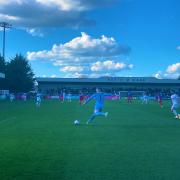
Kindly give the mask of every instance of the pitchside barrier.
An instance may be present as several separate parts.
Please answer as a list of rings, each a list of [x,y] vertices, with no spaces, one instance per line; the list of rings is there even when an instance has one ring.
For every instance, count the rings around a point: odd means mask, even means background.
[[[129,91],[119,91],[119,92],[114,94],[110,93],[108,94],[110,95],[106,95],[105,98],[105,99],[110,100],[119,100],[121,98],[127,98],[128,94]],[[143,91],[130,91],[132,96],[134,99],[138,99],[144,95],[142,94],[146,93]],[[46,94],[45,99],[61,99],[62,96],[60,95],[53,96],[47,95]],[[72,94],[74,95],[71,95],[71,98],[72,100],[79,99],[79,95],[75,94],[77,95]],[[66,94],[65,99],[68,99],[69,98],[68,94]],[[84,95],[87,99],[90,95]]]
[[[119,95],[109,94],[110,95],[106,95],[105,98],[107,100],[119,100],[120,99]],[[46,98],[45,99],[53,100],[57,99],[61,100],[62,96],[57,96],[59,95],[54,96],[50,96],[48,95],[44,97]],[[79,99],[79,95],[74,95],[70,96],[66,95],[65,98],[66,99],[72,98],[70,99],[75,100]],[[86,99],[92,95],[84,95],[85,99]]]
[[[2,100],[6,99],[9,94],[9,90],[0,90],[0,100]]]

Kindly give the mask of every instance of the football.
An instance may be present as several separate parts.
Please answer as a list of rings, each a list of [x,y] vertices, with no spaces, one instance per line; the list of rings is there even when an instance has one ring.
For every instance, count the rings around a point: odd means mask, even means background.
[[[74,125],[80,125],[80,121],[79,120],[75,120],[74,123]]]

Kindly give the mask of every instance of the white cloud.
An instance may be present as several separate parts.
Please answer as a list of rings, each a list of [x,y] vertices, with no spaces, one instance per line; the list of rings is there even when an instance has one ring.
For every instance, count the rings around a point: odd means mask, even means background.
[[[69,73],[65,74],[64,78],[90,78],[90,74],[77,72],[73,72],[75,73]]]
[[[74,78],[72,77],[79,78],[92,78],[107,77],[114,76],[114,74],[106,73],[100,73],[102,74],[96,73],[87,74],[89,73],[84,73],[74,72],[76,73],[66,74],[66,76],[64,77],[69,78]]]
[[[166,72],[170,74],[175,73],[180,73],[180,63],[176,63],[176,64],[169,65],[166,71]]]
[[[44,34],[42,33],[40,29],[34,28],[31,29],[27,28],[26,31],[33,36],[44,37]]]
[[[21,19],[18,17],[9,15],[3,14],[0,13],[0,19],[3,19],[3,21],[16,21],[16,22]]]
[[[77,62],[84,61],[84,59],[88,60],[91,62],[93,58],[98,57],[96,58],[103,57],[109,57],[118,56],[124,54],[128,54],[130,50],[128,47],[119,45],[115,40],[114,38],[110,37],[110,38],[103,35],[101,38],[97,39],[93,39],[92,37],[85,33],[81,33],[81,36],[75,38],[68,42],[64,44],[54,45],[50,51],[45,50],[36,52],[29,52],[28,51],[27,56],[29,60],[42,59],[46,58],[53,60],[58,64],[59,60],[61,63],[62,59],[64,59],[71,61]]]
[[[13,3],[21,4],[23,1],[24,0],[0,0],[0,5],[2,6],[3,5],[7,5]]]
[[[82,72],[83,71],[83,67],[79,66],[66,66],[60,69],[61,72],[66,72],[64,73],[69,72]]]
[[[168,74],[170,73],[165,73],[164,76],[164,78],[171,79],[177,79],[180,75],[180,73],[176,73]]]
[[[38,0],[36,1],[42,4],[42,5],[51,6],[57,6],[60,10],[67,11],[83,11],[88,9],[88,7],[84,6],[81,1],[75,0],[77,1],[73,0]]]
[[[91,70],[94,71],[116,71],[124,69],[132,69],[133,67],[133,65],[131,64],[129,65],[122,62],[115,62],[111,60],[107,60],[109,61],[102,61],[104,62],[98,61],[91,66]]]
[[[0,17],[1,21],[7,21],[15,27],[22,28],[30,28],[57,27],[70,27],[75,28],[73,27],[90,26],[95,25],[94,20],[90,19],[87,14],[90,10],[98,8],[102,8],[108,6],[119,0],[100,0],[102,1],[96,0],[0,0]]]
[[[157,71],[159,72],[156,72],[153,76],[157,78],[158,79],[162,79],[163,77],[162,71]]]
[[[129,47],[121,45],[112,37],[101,36],[100,38],[93,38],[86,33],[81,33],[81,36],[75,38],[63,44],[58,44],[60,45],[54,44],[50,50],[45,50],[34,52],[27,52],[27,57],[30,61],[34,60],[38,60],[49,61],[55,66],[59,66],[61,72],[67,73],[69,72],[73,73],[78,72],[91,74],[94,72],[98,72],[99,75],[104,71],[108,71],[108,73],[112,73],[117,72],[124,69],[132,69],[133,65],[120,60],[121,59],[126,57],[130,51]]]
[[[35,52],[27,52],[27,56],[28,60],[32,60],[43,59],[48,59],[49,60],[54,57],[51,53],[52,52],[49,52],[45,50],[41,51]]]
[[[51,75],[51,78],[57,78],[57,76],[58,75],[55,74]]]
[[[108,6],[119,0],[104,0],[98,1],[100,0],[35,0],[39,3],[46,6],[57,6],[60,10],[67,11],[85,11],[96,8],[101,7]]]
[[[180,50],[180,46],[177,46],[177,50]]]
[[[176,64],[172,64],[167,67],[165,71],[158,71],[158,72],[154,74],[154,78],[155,77],[159,79],[168,78],[173,79],[177,79],[180,75],[180,63],[174,63]]]

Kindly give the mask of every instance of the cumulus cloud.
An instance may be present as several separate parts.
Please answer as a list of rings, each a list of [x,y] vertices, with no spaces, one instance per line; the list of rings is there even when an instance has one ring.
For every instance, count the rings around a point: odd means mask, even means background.
[[[103,35],[99,39],[95,39],[83,32],[80,37],[77,37],[68,42],[64,44],[54,45],[50,51],[45,50],[36,52],[29,52],[28,51],[27,56],[29,60],[42,59],[47,58],[52,60],[61,62],[61,60],[66,59],[70,61],[72,60],[78,63],[79,62],[85,59],[87,60],[85,61],[92,61],[92,58],[99,57],[110,57],[117,56],[123,54],[127,54],[130,52],[130,48],[125,46],[119,45],[114,38],[110,37],[110,38]]]
[[[57,78],[57,76],[58,75],[54,74],[49,77],[53,78]]]
[[[180,50],[180,46],[177,46],[177,50]]]
[[[120,60],[122,57],[126,57],[130,52],[130,48],[127,46],[121,45],[112,37],[107,37],[103,35],[99,38],[94,38],[87,34],[83,32],[80,36],[75,38],[70,41],[63,44],[58,44],[60,45],[54,44],[50,50],[45,50],[34,52],[27,52],[27,57],[29,61],[36,60],[50,61],[55,66],[60,66],[60,71],[65,73],[70,72],[88,72],[88,74],[92,74],[94,72],[102,73],[102,71],[114,72],[118,72],[124,69],[132,69],[133,65]]]
[[[156,72],[153,76],[158,79],[162,79],[163,77],[162,71],[157,71],[159,72]]]
[[[176,63],[176,64],[169,65],[166,71],[167,73],[171,74],[176,73],[180,73],[180,63]]]
[[[159,71],[153,75],[155,76],[155,77],[159,79],[166,78],[177,79],[180,75],[180,63],[178,62],[179,63],[172,64],[168,66],[164,72],[163,71]]]
[[[3,21],[9,21],[7,22],[11,21],[15,21],[13,22],[17,21],[16,22],[21,19],[17,18],[19,17],[9,15],[3,14],[0,13],[0,19],[3,19]]]
[[[19,5],[30,4],[30,3],[33,4],[33,3],[43,5],[49,7],[53,6],[57,6],[60,10],[69,11],[83,11],[100,7],[103,7],[108,6],[114,3],[114,2],[118,2],[118,0],[100,0],[102,1],[94,0],[9,0],[3,1],[5,0],[0,0],[0,4],[1,6],[6,5],[13,4],[11,3]]]
[[[65,77],[70,78],[70,77],[73,78],[73,77],[76,78],[93,78],[108,77],[115,76],[115,74],[111,73],[92,73],[90,74],[86,73],[82,73],[76,72],[74,73],[66,74]]]
[[[133,67],[133,65],[131,64],[129,65],[122,62],[117,62],[117,63],[111,60],[107,60],[109,61],[104,61],[102,62],[98,61],[91,66],[91,70],[94,71],[112,71],[110,70],[116,71],[124,69],[132,69]]]
[[[58,10],[67,11],[82,11],[89,10],[91,7],[91,3],[87,4],[88,3],[85,3],[89,1],[75,0],[77,1],[71,0],[37,0],[37,2],[48,7],[56,6],[60,9]]]
[[[17,27],[33,28],[52,27],[74,27],[87,26],[91,26],[95,24],[94,20],[89,19],[87,16],[87,12],[93,9],[97,8],[101,8],[112,4],[117,0],[100,0],[102,1],[96,0],[4,0],[0,0],[0,17],[1,21],[7,21]]]
[[[30,28],[32,29],[27,28],[26,31],[33,36],[44,37],[44,35],[40,29],[34,28]]]
[[[62,72],[82,72],[83,71],[83,67],[79,66],[66,66],[62,68],[59,70]]]
[[[0,5],[6,5],[12,3],[16,3],[21,4],[22,2],[22,0],[0,0]]]

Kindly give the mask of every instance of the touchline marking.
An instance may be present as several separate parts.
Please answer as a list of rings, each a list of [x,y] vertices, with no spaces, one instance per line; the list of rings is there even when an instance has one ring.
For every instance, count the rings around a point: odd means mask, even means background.
[[[13,120],[17,118],[15,117],[10,117],[12,118],[8,118],[1,120],[0,119],[0,124],[1,124],[10,120]]]

